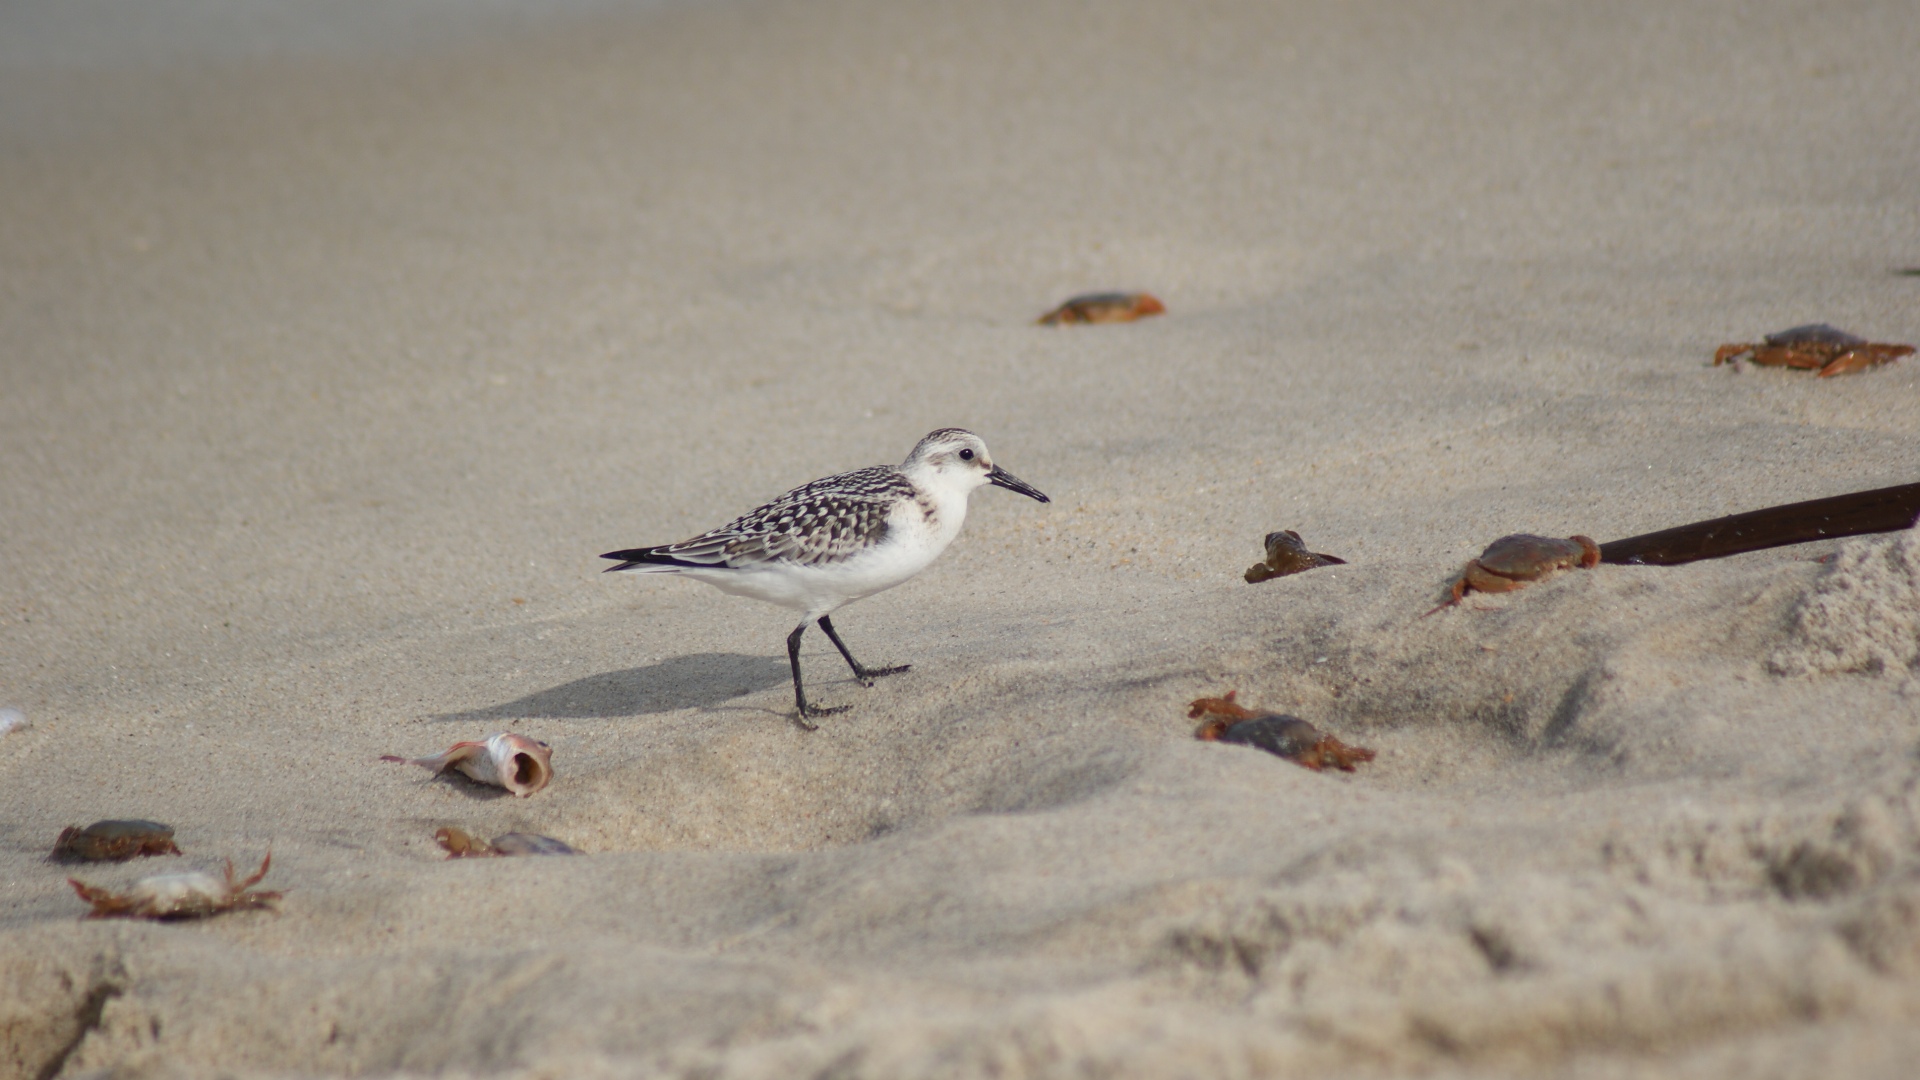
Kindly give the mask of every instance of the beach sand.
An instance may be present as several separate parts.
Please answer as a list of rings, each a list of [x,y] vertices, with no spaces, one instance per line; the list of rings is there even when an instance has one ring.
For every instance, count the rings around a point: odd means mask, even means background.
[[[21,5],[0,64],[0,694],[31,725],[0,737],[0,1076],[1037,1077],[1495,1076],[1896,1077],[1920,1055],[1920,536],[1815,543],[1676,568],[1600,566],[1423,617],[1467,558],[1510,531],[1614,539],[1734,512],[1917,479],[1920,362],[1846,378],[1709,366],[1715,345],[1821,320],[1888,342],[1920,339],[1919,155],[1920,25],[1908,3],[897,3],[824,1],[555,6],[464,22],[428,6],[404,34],[374,19],[321,38],[185,29],[150,50]],[[960,540],[921,577],[836,615],[857,656],[913,670],[862,689],[816,632],[803,657],[815,701],[854,708],[799,730],[782,645],[793,615],[682,580],[600,575],[598,552],[688,537],[816,475],[900,459],[924,432],[965,425],[1053,504],[983,489]],[[86,919],[66,877],[118,889],[161,870],[253,867],[270,848],[279,909],[176,924]],[[1185,703],[1231,690],[1379,752],[1356,773],[1314,773],[1247,748],[1195,742]],[[552,744],[555,782],[527,800],[388,762],[509,729]],[[170,823],[185,856],[74,868],[43,861],[61,827],[126,816]],[[1169,313],[1122,326],[1034,327],[1036,316],[1077,291],[1151,289]],[[444,861],[434,830],[558,836],[584,857]],[[1281,527],[1350,563],[1250,587],[1240,575]]]

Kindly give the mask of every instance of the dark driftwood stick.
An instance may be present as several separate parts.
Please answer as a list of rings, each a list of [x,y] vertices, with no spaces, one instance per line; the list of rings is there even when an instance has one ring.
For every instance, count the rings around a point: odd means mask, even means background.
[[[1733,515],[1601,544],[1601,562],[1617,564],[1672,565],[1823,539],[1902,530],[1912,526],[1920,512],[1920,482],[1848,494]]]

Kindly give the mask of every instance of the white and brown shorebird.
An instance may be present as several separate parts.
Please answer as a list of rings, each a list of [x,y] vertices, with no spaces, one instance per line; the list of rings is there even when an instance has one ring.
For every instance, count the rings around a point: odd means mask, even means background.
[[[826,708],[808,704],[802,682],[798,650],[809,622],[817,622],[863,684],[870,687],[874,678],[906,671],[909,665],[869,669],[854,658],[828,617],[840,607],[907,581],[933,562],[961,531],[972,490],[990,483],[1048,503],[1049,497],[994,464],[983,440],[968,430],[944,427],[923,437],[900,465],[863,468],[809,482],[719,528],[678,543],[610,552],[601,557],[621,561],[606,572],[674,573],[730,592],[801,611],[804,617],[786,640],[800,722],[809,729],[808,718],[840,712],[849,706]]]

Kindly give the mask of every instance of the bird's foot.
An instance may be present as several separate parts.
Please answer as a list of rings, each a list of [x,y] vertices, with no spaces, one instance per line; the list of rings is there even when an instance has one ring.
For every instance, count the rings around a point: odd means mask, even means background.
[[[911,668],[910,663],[882,668],[862,668],[855,672],[857,678],[863,686],[871,687],[875,678],[906,672]]]
[[[802,704],[796,716],[796,722],[802,729],[810,731],[817,730],[817,725],[809,722],[810,718],[816,718],[828,716],[844,712],[850,709],[850,705],[825,707],[809,704]]]

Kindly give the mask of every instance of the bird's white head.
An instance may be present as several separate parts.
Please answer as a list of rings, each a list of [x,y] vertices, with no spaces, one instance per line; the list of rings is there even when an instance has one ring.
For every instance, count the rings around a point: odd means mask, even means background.
[[[931,432],[920,440],[900,466],[901,471],[921,487],[964,497],[977,487],[992,484],[1026,495],[1043,503],[1051,501],[1046,495],[995,465],[983,440],[972,432],[957,428],[945,428]]]

